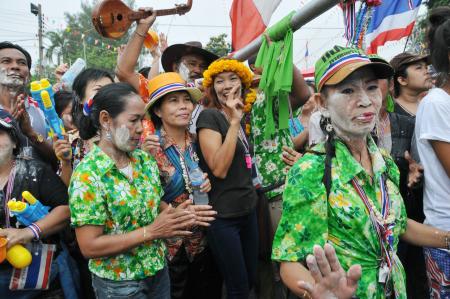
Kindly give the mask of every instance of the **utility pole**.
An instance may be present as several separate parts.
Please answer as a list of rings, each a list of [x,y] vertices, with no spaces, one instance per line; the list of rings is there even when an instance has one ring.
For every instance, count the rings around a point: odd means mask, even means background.
[[[30,7],[31,13],[32,13],[38,17],[38,25],[39,55],[39,62],[37,72],[38,70],[38,78],[42,77],[43,73],[43,48],[44,50],[43,43],[43,26],[42,9],[41,4],[36,5],[32,3],[30,3]]]

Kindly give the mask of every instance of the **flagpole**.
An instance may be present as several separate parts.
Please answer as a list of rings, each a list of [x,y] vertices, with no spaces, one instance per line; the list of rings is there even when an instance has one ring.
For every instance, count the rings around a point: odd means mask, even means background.
[[[339,0],[312,0],[307,3],[294,14],[290,22],[293,31],[295,31],[325,12],[333,7],[341,1]],[[257,53],[262,43],[262,35],[261,35],[255,39],[243,48],[235,52],[232,56],[234,58],[241,61],[245,60],[249,58],[253,55]]]

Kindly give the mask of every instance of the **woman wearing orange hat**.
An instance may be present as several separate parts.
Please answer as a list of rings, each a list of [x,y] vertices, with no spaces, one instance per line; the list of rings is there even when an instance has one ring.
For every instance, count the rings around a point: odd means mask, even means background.
[[[225,280],[227,291],[227,298],[248,298],[251,287],[255,281],[258,247],[257,223],[255,210],[257,199],[257,195],[252,182],[252,162],[249,144],[243,128],[244,102],[243,97],[250,87],[253,76],[249,68],[239,61],[230,59],[219,59],[212,63],[204,74],[203,85],[206,89],[207,97],[212,108],[202,111],[197,122],[197,131],[199,136],[200,154],[200,161],[202,166],[208,173],[212,182],[212,188],[209,194],[211,204],[218,213],[217,218],[208,229],[208,241],[214,256]]]
[[[152,154],[156,159],[164,192],[161,205],[164,210],[169,205],[176,207],[192,198],[197,202],[193,189],[192,171],[198,167],[198,159],[196,153],[196,139],[194,135],[190,134],[188,129],[194,107],[194,103],[202,97],[201,91],[195,88],[186,87],[185,82],[179,74],[172,72],[161,74],[150,80],[148,85],[149,101],[146,107],[156,128],[156,134],[159,138],[161,146],[155,147],[148,146],[153,139],[149,137],[145,139],[142,148]],[[205,231],[198,227],[192,229],[192,235],[167,239],[165,244],[168,248],[169,272],[171,283],[171,298],[221,298],[221,279],[217,274],[210,252],[207,247]],[[206,193],[212,188],[205,172],[203,176],[203,183],[200,187],[201,191]]]

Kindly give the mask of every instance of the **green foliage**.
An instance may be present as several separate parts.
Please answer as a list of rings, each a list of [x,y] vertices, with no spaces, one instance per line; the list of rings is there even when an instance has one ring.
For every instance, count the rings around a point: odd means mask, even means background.
[[[57,65],[64,62],[71,64],[79,57],[85,59],[88,67],[102,68],[113,72],[116,65],[117,55],[117,48],[122,44],[126,44],[129,34],[118,40],[108,39],[99,35],[94,28],[91,21],[92,9],[99,0],[93,0],[93,2],[81,2],[81,11],[77,13],[64,12],[67,26],[64,30],[60,30],[48,32],[45,36],[49,41],[50,46],[46,50],[45,56],[53,63]],[[127,3],[130,7],[134,7],[134,0],[128,0]]]
[[[224,33],[217,36],[215,36],[211,37],[205,48],[207,50],[219,56],[220,57],[226,56],[227,54],[231,52],[231,44],[227,41],[226,40],[227,34]]]
[[[408,40],[408,43],[406,48],[408,52],[416,53],[425,54],[427,50],[426,39],[427,17],[428,13],[419,17],[414,28],[412,33]],[[427,6],[428,10],[441,6],[446,6],[450,5],[450,0],[429,0],[422,2]]]
[[[450,0],[427,0],[429,1],[425,1],[425,3],[429,9],[432,8],[434,8],[440,6],[446,6],[450,5]]]

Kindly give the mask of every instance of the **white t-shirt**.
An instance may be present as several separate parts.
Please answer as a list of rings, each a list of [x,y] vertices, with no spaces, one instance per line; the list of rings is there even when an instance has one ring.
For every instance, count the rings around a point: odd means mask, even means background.
[[[424,203],[425,223],[437,228],[445,230],[450,230],[450,179],[436,155],[429,140],[441,141],[450,143],[450,95],[441,89],[435,88],[428,93],[420,103],[416,116],[416,121],[415,134],[417,141],[417,147],[421,162],[424,168],[424,176],[425,182],[423,199]]]

